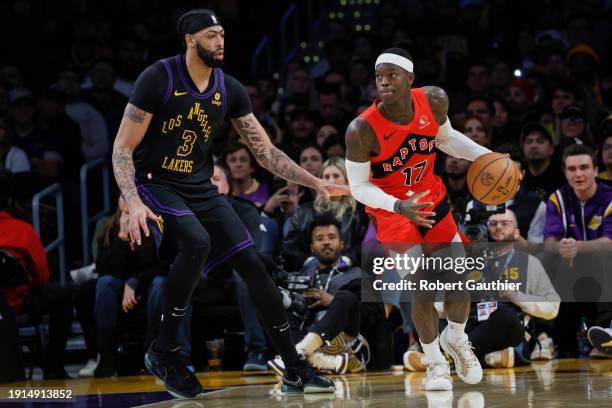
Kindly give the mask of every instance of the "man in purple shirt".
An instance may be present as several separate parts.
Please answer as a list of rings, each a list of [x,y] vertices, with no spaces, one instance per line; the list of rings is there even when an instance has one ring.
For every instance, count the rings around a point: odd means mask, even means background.
[[[612,188],[596,180],[597,168],[595,164],[595,154],[592,149],[584,145],[572,145],[565,150],[563,160],[563,169],[568,182],[550,196],[547,205],[546,223],[544,231],[545,245],[546,250],[560,255],[570,261],[578,255],[601,250],[612,250]]]
[[[595,152],[585,145],[571,145],[565,149],[563,157],[563,170],[568,183],[553,193],[548,200],[544,236],[544,247],[559,264],[556,273],[555,285],[564,300],[563,294],[572,295],[575,301],[590,302],[601,299],[596,293],[604,294],[608,279],[605,272],[606,266],[612,259],[612,194],[612,188],[605,184],[596,180],[597,170]],[[556,324],[561,352],[560,357],[575,354],[576,337],[566,335],[576,331],[579,317],[586,317],[587,322],[609,325],[612,314],[611,303],[567,303],[562,305]],[[593,287],[593,277],[597,283]]]

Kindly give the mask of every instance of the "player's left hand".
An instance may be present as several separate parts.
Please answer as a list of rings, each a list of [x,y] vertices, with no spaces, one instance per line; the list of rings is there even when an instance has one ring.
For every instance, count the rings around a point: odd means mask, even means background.
[[[334,196],[350,195],[351,193],[350,189],[348,185],[344,185],[325,182],[325,181],[321,180],[321,181],[316,187],[317,193],[322,195],[327,198]]]

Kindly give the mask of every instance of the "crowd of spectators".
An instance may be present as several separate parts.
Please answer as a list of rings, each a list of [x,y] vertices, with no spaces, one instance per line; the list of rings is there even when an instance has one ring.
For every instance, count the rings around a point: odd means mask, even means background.
[[[487,0],[436,1],[398,0],[370,6],[371,31],[356,31],[351,20],[325,19],[319,62],[307,64],[297,59],[278,70],[280,78],[267,71],[254,76],[244,68],[254,46],[252,33],[241,33],[255,20],[268,21],[279,6],[266,10],[249,2],[207,2],[226,22],[227,69],[246,85],[254,112],[275,144],[311,174],[336,183],[346,184],[344,132],[349,122],[377,98],[372,65],[379,51],[393,46],[406,48],[414,57],[416,80],[414,86],[439,85],[450,95],[449,116],[454,126],[480,145],[509,154],[522,167],[523,177],[518,196],[506,204],[508,220],[485,216],[465,185],[469,162],[437,153],[436,172],[444,179],[453,213],[464,233],[480,223],[484,239],[495,231],[492,221],[515,225],[509,236],[526,251],[545,254],[541,262],[570,261],[550,267],[560,274],[598,258],[592,254],[611,250],[612,240],[612,89],[612,4],[608,1],[518,2]],[[0,168],[12,173],[17,185],[0,210],[0,232],[13,228],[13,216],[28,220],[27,202],[35,192],[57,180],[63,187],[68,215],[78,207],[78,175],[81,164],[109,156],[125,105],[141,69],[159,59],[182,51],[172,27],[178,15],[191,5],[171,6],[168,2],[131,0],[111,12],[89,2],[69,13],[45,12],[37,1],[15,0],[0,4],[0,35],[14,41],[2,41],[4,59],[0,63]],[[339,257],[347,267],[362,267],[362,243],[373,235],[373,227],[360,204],[352,197],[324,198],[309,189],[277,179],[261,169],[231,127],[214,142],[220,191],[239,204],[254,227],[258,249],[274,276],[316,267],[311,224],[323,215],[335,220],[342,246]],[[90,361],[82,375],[108,376],[117,373],[116,349],[120,341],[119,318],[146,303],[147,339],[152,338],[159,309],[159,292],[167,266],[162,250],[159,256],[146,245],[135,250],[125,235],[125,213],[118,201],[117,211],[95,232],[97,280],[76,285],[74,301],[86,339]],[[575,331],[582,316],[591,325],[610,326],[612,314],[604,305],[589,303],[578,309],[562,304],[560,310],[543,313],[507,308],[499,311],[517,328],[516,312],[553,320],[545,330],[558,344],[557,356],[577,355]],[[246,369],[263,369],[271,353],[240,278],[227,267],[203,277],[202,294],[229,283],[245,322]],[[49,282],[49,268],[39,247],[18,248],[1,232],[0,248],[16,255],[32,275],[32,285],[44,288],[42,299],[65,296]],[[63,345],[68,329],[59,306],[49,310],[53,327],[49,349]],[[67,226],[68,243],[80,249],[78,222]],[[48,378],[66,375],[57,360],[46,364]],[[523,332],[513,332],[503,345],[509,347],[521,342]],[[183,351],[191,349],[188,326],[182,333]],[[68,248],[69,265],[79,266],[79,255]],[[483,358],[496,349],[490,347],[476,354]],[[6,292],[14,312],[20,313],[11,296]],[[488,356],[491,365],[499,365],[499,357]],[[57,281],[57,269],[51,268],[51,281]],[[405,332],[411,332],[409,320],[403,319]],[[392,307],[386,307],[386,317],[393,319]],[[207,365],[194,360],[196,370]],[[550,343],[545,335],[537,345]]]

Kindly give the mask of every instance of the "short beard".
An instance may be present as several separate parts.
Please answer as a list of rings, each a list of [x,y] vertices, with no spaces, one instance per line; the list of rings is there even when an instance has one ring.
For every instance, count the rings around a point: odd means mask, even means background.
[[[340,252],[334,252],[333,254],[329,256],[325,256],[321,254],[317,254],[316,257],[318,261],[321,265],[324,265],[330,267],[334,265],[339,259],[340,255]]]
[[[223,60],[218,60],[214,58],[214,53],[221,50],[217,50],[213,52],[207,51],[203,48],[196,42],[196,48],[197,54],[203,63],[209,67],[214,68],[221,68],[223,65]]]

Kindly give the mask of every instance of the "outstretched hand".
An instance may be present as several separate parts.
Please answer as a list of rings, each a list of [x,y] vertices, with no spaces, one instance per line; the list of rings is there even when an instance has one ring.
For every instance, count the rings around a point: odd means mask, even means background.
[[[322,181],[316,188],[317,193],[327,198],[329,198],[333,196],[337,196],[350,195],[351,193],[350,189],[348,185],[330,183]]]
[[[422,226],[428,228],[432,228],[435,220],[427,218],[437,215],[435,212],[430,212],[422,211],[419,209],[433,205],[433,202],[419,202],[419,199],[429,194],[429,190],[415,194],[408,199],[400,201],[399,208],[399,212],[418,226]]]
[[[140,201],[139,201],[129,206],[129,233],[131,242],[135,242],[137,245],[141,245],[142,241],[141,232],[141,228],[147,238],[149,235],[149,231],[147,223],[147,218],[156,221],[161,221],[160,217],[156,215],[146,206]]]

